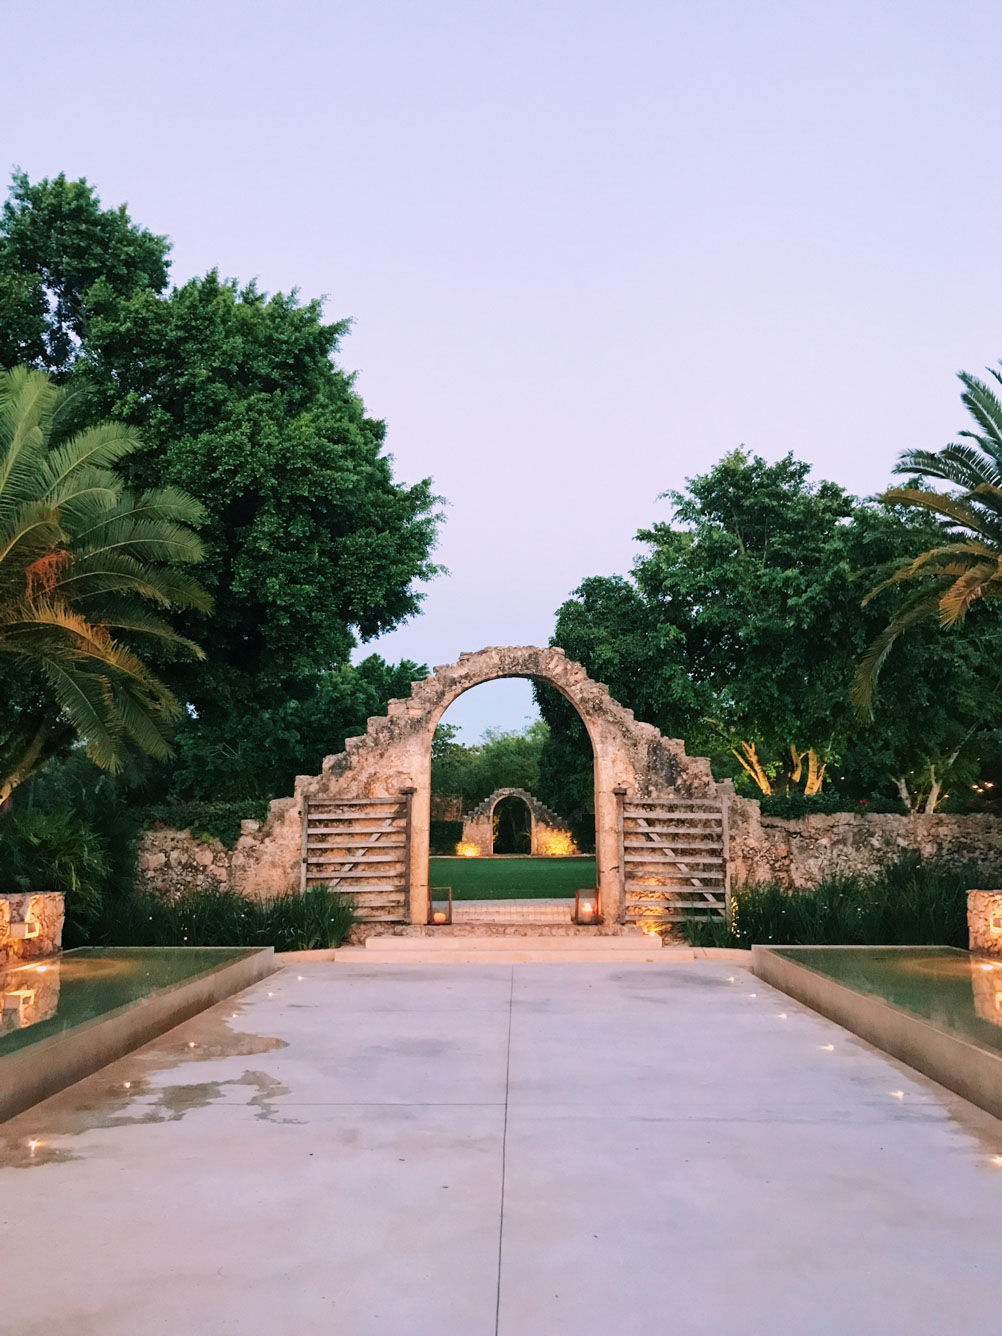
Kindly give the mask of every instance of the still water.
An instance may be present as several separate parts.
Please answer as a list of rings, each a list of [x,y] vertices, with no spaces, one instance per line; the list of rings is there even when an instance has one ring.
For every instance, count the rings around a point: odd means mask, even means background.
[[[799,948],[773,948],[777,954],[862,993],[876,996],[916,1017],[958,1037],[1002,1053],[1002,963],[995,963],[956,948],[926,947],[887,948],[883,947],[803,947]]]
[[[63,1032],[124,1005],[188,981],[253,953],[243,948],[81,948],[67,952],[55,959],[44,959],[0,973],[0,1058],[16,1049]]]

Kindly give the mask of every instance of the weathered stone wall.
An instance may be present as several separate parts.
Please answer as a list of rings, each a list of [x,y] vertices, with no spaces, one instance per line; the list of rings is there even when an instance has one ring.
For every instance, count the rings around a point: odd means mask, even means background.
[[[0,895],[0,970],[15,966],[23,961],[37,959],[56,953],[60,947],[65,913],[62,893],[24,893]],[[25,936],[25,928],[30,933],[38,926],[34,936]]]
[[[907,852],[916,852],[924,858],[948,858],[959,863],[973,863],[986,869],[996,866],[1002,871],[1002,820],[989,815],[913,815],[841,813],[811,815],[791,820],[762,815],[759,802],[732,797],[729,802],[729,836],[732,886],[753,882],[775,881],[791,889],[804,889],[830,873],[872,875]]]
[[[137,879],[140,890],[170,899],[189,889],[230,888],[257,900],[299,888],[298,868],[290,870],[262,834],[263,822],[244,820],[237,846],[231,850],[216,839],[197,838],[189,830],[159,827],[145,831],[138,846]],[[295,806],[294,800],[285,799],[281,804],[273,803],[271,808]]]

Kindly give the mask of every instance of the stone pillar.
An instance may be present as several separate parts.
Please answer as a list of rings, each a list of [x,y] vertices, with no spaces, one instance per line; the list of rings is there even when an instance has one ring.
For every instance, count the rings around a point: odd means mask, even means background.
[[[59,951],[64,918],[64,897],[61,892],[0,895],[0,970],[17,965],[23,961],[51,955]]]
[[[1002,957],[1002,890],[970,890],[967,899],[967,913],[969,932],[969,947],[972,952]]]

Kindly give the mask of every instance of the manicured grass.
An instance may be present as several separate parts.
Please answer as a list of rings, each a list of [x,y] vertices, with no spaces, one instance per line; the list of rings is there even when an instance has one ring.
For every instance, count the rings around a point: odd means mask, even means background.
[[[575,856],[567,858],[534,858],[530,857],[488,858],[432,857],[429,861],[430,884],[434,886],[452,886],[454,899],[572,898],[577,889],[592,889],[595,885],[595,858]]]

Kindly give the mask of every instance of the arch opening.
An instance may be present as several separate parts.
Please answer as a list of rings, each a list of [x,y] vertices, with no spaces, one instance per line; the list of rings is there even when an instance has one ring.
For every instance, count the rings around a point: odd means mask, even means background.
[[[492,834],[491,853],[497,855],[531,855],[533,851],[532,844],[532,813],[528,804],[523,798],[513,795],[509,795],[495,802],[491,818]]]

